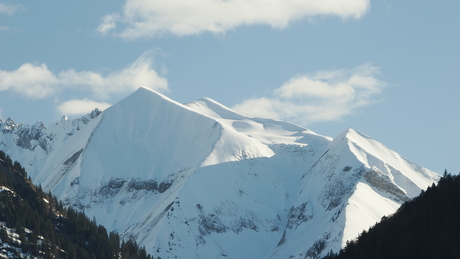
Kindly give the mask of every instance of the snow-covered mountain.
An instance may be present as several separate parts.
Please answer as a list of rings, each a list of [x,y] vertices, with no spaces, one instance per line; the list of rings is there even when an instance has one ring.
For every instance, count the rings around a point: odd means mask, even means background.
[[[380,220],[382,216],[394,213],[401,203],[417,195],[439,179],[438,175],[402,157],[378,142],[355,130],[349,128],[333,139],[287,122],[243,116],[208,98],[183,105],[147,88],[141,88],[134,93],[102,112],[96,109],[90,114],[71,121],[66,117],[46,128],[40,121],[34,125],[16,124],[10,119],[0,123],[0,148],[24,165],[35,184],[40,184],[45,191],[51,191],[66,204],[79,208],[110,230],[116,230],[125,238],[134,238],[152,254],[164,258],[315,258],[332,250],[337,251],[351,239]]]

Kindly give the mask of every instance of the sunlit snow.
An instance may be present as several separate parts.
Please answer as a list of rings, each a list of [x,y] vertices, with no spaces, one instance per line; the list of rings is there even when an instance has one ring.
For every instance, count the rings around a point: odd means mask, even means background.
[[[67,205],[76,207],[109,229],[119,231],[123,238],[134,238],[152,254],[164,258],[219,258],[310,258],[340,249],[345,243],[380,220],[382,216],[394,213],[401,203],[417,195],[420,191],[438,180],[438,175],[408,160],[369,137],[353,129],[348,129],[333,139],[288,122],[244,116],[208,98],[183,105],[147,88],[141,88],[125,99],[101,112],[97,110],[79,119],[70,120],[66,117],[46,128],[40,123],[31,126],[10,121],[0,124],[0,148],[24,166],[35,183],[52,192]]]

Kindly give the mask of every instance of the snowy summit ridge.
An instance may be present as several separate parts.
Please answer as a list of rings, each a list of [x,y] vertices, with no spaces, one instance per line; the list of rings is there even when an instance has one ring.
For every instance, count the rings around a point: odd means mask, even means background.
[[[10,119],[0,123],[0,148],[24,166],[35,184],[39,184],[47,191],[51,191],[66,204],[81,209],[90,217],[94,217],[109,230],[116,230],[125,238],[134,238],[152,254],[164,258],[215,258],[222,256],[229,258],[314,258],[339,249],[349,240],[379,221],[382,216],[394,213],[399,206],[439,179],[438,175],[408,160],[362,133],[349,128],[333,139],[288,122],[244,116],[209,98],[205,98],[183,105],[147,88],[140,89],[102,112],[97,110],[78,119],[70,120],[66,117],[46,128],[41,121],[34,125],[16,124]]]

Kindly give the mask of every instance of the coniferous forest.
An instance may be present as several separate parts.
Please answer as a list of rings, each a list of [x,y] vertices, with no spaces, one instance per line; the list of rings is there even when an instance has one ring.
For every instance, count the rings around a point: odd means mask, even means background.
[[[39,187],[33,185],[24,169],[18,162],[14,162],[4,153],[0,151],[0,223],[1,221],[0,236],[3,250],[7,250],[9,256],[13,258],[21,258],[25,253],[37,258],[90,259],[120,258],[141,259],[150,259],[144,248],[140,248],[134,241],[121,242],[118,234],[114,232],[108,233],[104,227],[88,219],[83,213],[70,208],[65,208],[51,193],[47,194]]]
[[[346,247],[337,254],[330,253],[325,259],[356,259],[367,258],[380,259],[415,258],[419,259],[430,258],[460,258],[460,176],[452,176],[446,171],[437,186],[433,185],[412,200],[403,204],[396,213],[389,217],[385,217],[373,227],[362,233],[356,240],[349,242]]]

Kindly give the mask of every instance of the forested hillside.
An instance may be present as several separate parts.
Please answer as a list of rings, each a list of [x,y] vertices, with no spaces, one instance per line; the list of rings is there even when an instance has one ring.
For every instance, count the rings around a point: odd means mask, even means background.
[[[403,204],[393,216],[382,218],[381,222],[377,224],[368,231],[364,231],[357,240],[348,243],[339,255],[331,254],[324,259],[354,259],[405,258],[416,258],[420,259],[427,258],[460,258],[460,176],[452,176],[446,171],[437,186],[433,185],[414,199]]]
[[[87,258],[91,259],[116,258],[124,258],[137,259],[152,258],[145,250],[132,241],[120,243],[119,235],[113,232],[109,233],[103,226],[97,225],[95,221],[91,221],[82,213],[70,208],[64,208],[53,195],[44,193],[40,188],[33,185],[24,169],[18,162],[14,162],[4,153],[0,151],[0,239],[0,258],[47,258],[80,259]]]

